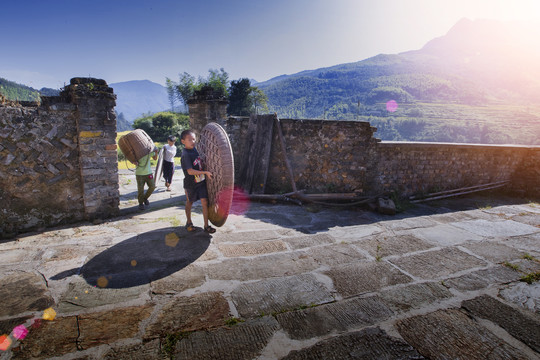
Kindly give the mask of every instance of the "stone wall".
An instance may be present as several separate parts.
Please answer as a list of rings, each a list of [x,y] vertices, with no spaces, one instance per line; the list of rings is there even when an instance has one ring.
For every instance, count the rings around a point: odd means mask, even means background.
[[[117,214],[119,201],[116,138],[115,96],[104,80],[86,78],[74,78],[58,97],[43,97],[41,103],[14,103],[4,100],[0,102],[0,204],[0,238],[17,233],[65,223],[108,217]]]
[[[224,120],[227,117],[226,110],[228,102],[222,94],[211,89],[213,88],[206,87],[196,92],[188,101],[190,124],[191,129],[195,131],[198,137],[203,127],[209,122],[216,121],[216,119]]]
[[[540,146],[454,144],[444,143],[382,142],[375,138],[375,130],[368,122],[348,121],[280,119],[288,159],[292,167],[297,189],[312,193],[342,193],[355,192],[365,195],[372,195],[393,191],[402,196],[461,188],[508,180],[512,183],[507,187],[525,196],[540,197]],[[286,193],[292,190],[279,139],[274,126],[266,193]],[[235,158],[235,167],[238,182],[238,170],[250,150],[245,147],[249,118],[231,117],[221,123],[229,134]]]
[[[377,147],[377,168],[375,172],[378,185],[380,190],[392,190],[405,195],[454,189],[503,181],[512,181],[512,187],[532,195],[539,194],[540,176],[540,147],[535,147],[508,145],[491,145],[435,143],[391,142],[380,142]],[[526,182],[520,181],[527,178],[527,173],[532,174],[536,170],[536,181],[532,175]]]
[[[391,191],[396,192],[400,197],[437,191],[451,190],[503,181],[511,181],[506,188],[528,197],[540,198],[540,146],[485,145],[437,143],[382,142],[374,137],[376,129],[366,122],[350,121],[281,119],[280,124],[284,139],[286,154],[291,166],[297,189],[312,193],[349,193],[354,192],[364,195],[375,195]],[[259,116],[255,121],[245,117],[224,117],[226,103],[218,103],[211,97],[207,103],[201,94],[189,103],[190,121],[193,128],[200,129],[208,122],[215,121],[224,127],[229,136],[234,155],[236,185],[244,184],[243,174],[238,171],[244,168],[253,146],[253,124],[270,119],[269,115]],[[264,192],[276,194],[292,191],[291,181],[283,156],[283,151],[275,124],[265,129],[272,129],[270,160],[265,184],[251,184],[251,190],[264,185]]]

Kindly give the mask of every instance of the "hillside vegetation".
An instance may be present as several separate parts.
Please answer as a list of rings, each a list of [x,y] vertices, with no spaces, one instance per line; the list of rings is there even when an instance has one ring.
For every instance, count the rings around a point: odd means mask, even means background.
[[[55,96],[59,94],[59,90],[52,89],[48,88],[43,88],[39,90],[39,91],[28,86],[17,83],[0,77],[0,93],[7,99],[13,101],[39,101],[40,96]]]
[[[0,92],[3,96],[9,100],[14,101],[38,101],[40,96],[39,92],[33,88],[10,81],[0,77]]]
[[[302,72],[292,75],[279,77],[257,84],[267,95],[269,110],[284,118],[316,118],[358,120],[368,121],[378,129],[376,136],[384,140],[430,141],[531,144],[540,144],[540,106],[537,102],[540,92],[540,53],[531,51],[532,46],[517,47],[522,40],[514,37],[521,33],[510,25],[491,21],[476,21],[462,20],[452,28],[446,36],[432,40],[422,49],[394,55],[380,55],[358,62]],[[388,101],[395,101],[398,109],[386,107]]]

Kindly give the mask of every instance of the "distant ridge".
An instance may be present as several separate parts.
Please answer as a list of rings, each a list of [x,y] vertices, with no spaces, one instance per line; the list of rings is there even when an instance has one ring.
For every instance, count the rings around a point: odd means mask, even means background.
[[[119,114],[123,113],[124,117],[129,123],[133,123],[135,119],[149,113],[154,113],[162,111],[168,111],[171,107],[169,102],[166,88],[159,84],[146,80],[134,80],[109,84],[117,96],[117,104],[115,109]]]
[[[311,70],[306,70],[290,75],[281,75],[257,84],[267,95],[270,111],[276,111],[279,116],[316,118],[323,117],[325,113],[336,118],[358,115],[358,103],[366,106],[392,98],[406,104],[420,101],[435,102],[451,102],[465,104],[478,104],[495,101],[529,103],[537,100],[540,89],[540,47],[537,42],[539,37],[532,36],[532,28],[493,20],[474,20],[462,19],[450,29],[446,35],[429,41],[423,48],[396,54],[381,54],[361,61]]]

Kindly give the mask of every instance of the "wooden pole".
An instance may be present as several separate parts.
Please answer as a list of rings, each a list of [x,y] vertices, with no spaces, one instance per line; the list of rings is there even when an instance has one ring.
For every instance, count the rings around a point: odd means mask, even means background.
[[[473,186],[449,190],[438,192],[428,194],[424,197],[430,197],[434,196],[450,194],[451,193],[464,191],[478,189],[485,187],[488,187],[494,185],[498,185],[505,184],[509,182],[507,179],[506,181],[502,181]],[[413,200],[417,199],[417,196],[410,196],[408,199]]]
[[[494,189],[499,188],[504,186],[508,183],[506,182],[502,182],[504,183],[499,183],[495,185],[484,187],[472,187],[468,188],[473,190],[462,191],[460,192],[447,193],[443,195],[437,196],[432,196],[416,200],[412,200],[411,203],[416,203],[435,200],[445,198],[463,195],[476,192]],[[463,190],[467,188],[464,188],[460,190]]]

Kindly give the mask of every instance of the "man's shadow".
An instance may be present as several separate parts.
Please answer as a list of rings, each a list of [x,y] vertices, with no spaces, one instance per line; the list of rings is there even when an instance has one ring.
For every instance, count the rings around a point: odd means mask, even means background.
[[[96,255],[80,268],[71,269],[55,275],[50,279],[59,280],[77,274],[81,275],[90,285],[103,288],[127,288],[146,284],[165,277],[184,268],[195,261],[205,252],[209,245],[211,236],[201,230],[191,233],[182,228],[170,227],[149,232],[130,238]]]

